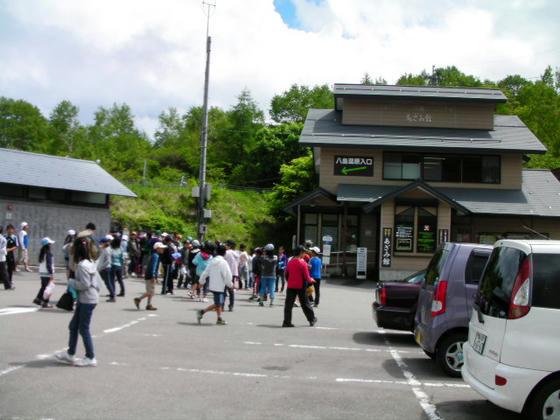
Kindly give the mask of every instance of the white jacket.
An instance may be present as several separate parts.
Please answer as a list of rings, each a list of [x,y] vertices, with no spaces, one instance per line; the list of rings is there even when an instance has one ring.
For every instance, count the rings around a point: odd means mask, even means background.
[[[209,264],[200,277],[199,284],[205,284],[207,279],[209,279],[209,291],[224,293],[226,287],[230,288],[233,286],[232,275],[228,262],[221,256],[217,256],[211,260]]]

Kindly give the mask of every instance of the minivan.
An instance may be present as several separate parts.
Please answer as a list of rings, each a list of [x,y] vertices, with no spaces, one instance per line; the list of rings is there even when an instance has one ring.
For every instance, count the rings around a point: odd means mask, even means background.
[[[420,289],[415,319],[415,337],[417,342],[428,356],[435,359],[437,363],[446,374],[453,377],[460,377],[463,363],[463,343],[468,339],[468,327],[478,283],[484,267],[492,251],[492,245],[465,243],[446,243],[443,247],[437,250],[428,266],[424,282]]]
[[[471,387],[496,405],[517,412],[524,412],[529,419],[560,418],[560,241],[528,240],[501,240],[495,243],[495,248],[483,273],[479,286],[470,323],[468,343],[464,345],[465,362],[462,370],[463,378]]]

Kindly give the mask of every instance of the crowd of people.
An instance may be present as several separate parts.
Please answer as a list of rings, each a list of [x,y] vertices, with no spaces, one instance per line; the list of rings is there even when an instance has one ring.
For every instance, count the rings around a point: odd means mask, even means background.
[[[278,293],[285,294],[284,316],[282,327],[292,327],[292,311],[294,306],[300,306],[311,327],[318,323],[314,311],[320,302],[320,287],[323,268],[318,247],[298,246],[290,258],[282,245],[277,249],[273,244],[252,248],[244,244],[237,245],[234,240],[201,242],[190,237],[159,231],[139,233],[125,229],[97,238],[95,225],[90,223],[79,233],[72,229],[68,231],[62,248],[68,285],[66,294],[75,301],[74,314],[69,326],[70,333],[68,350],[56,355],[57,359],[79,366],[96,366],[96,362],[89,326],[103,283],[107,291],[107,302],[114,303],[118,297],[125,297],[125,278],[130,277],[144,278],[146,292],[132,300],[139,311],[145,298],[147,311],[155,311],[154,301],[157,285],[161,285],[160,295],[176,294],[184,288],[187,299],[207,303],[211,293],[213,302],[208,306],[197,311],[196,318],[200,324],[206,313],[216,311],[218,325],[226,325],[223,315],[227,305],[227,311],[234,312],[237,290],[248,290],[251,300],[262,306],[273,306]],[[17,236],[12,225],[7,225],[5,236],[0,226],[0,279],[8,290],[14,290],[13,275],[19,264],[30,272],[27,239],[28,223],[22,222]],[[44,308],[51,308],[50,299],[54,288],[55,258],[52,251],[53,240],[46,236],[42,241],[38,258],[40,289],[32,302]],[[79,360],[75,358],[78,334],[82,336],[87,356]],[[63,301],[64,295],[57,306]]]

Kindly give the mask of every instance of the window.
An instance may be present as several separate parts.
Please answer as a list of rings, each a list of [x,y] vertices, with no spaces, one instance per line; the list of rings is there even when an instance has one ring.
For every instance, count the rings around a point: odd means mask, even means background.
[[[332,242],[331,251],[335,252],[338,251],[339,236],[338,231],[339,233],[338,224],[338,214],[322,214],[322,236],[328,235],[332,236],[333,240]]]
[[[444,248],[438,250],[434,255],[431,260],[428,266],[426,273],[426,280],[423,286],[424,288],[429,287],[433,288],[440,279],[441,273],[445,264],[448,255],[448,251]]]
[[[435,251],[437,244],[436,230],[437,222],[437,214],[434,209],[418,208],[418,222],[417,245],[417,251],[424,253],[432,253]],[[430,211],[434,211],[435,215]]]
[[[413,250],[414,227],[415,211],[414,207],[404,208],[406,207],[399,206],[397,208],[397,212],[395,216],[395,251],[402,252],[412,252]]]
[[[358,236],[359,220],[358,215],[347,215],[346,237],[345,238],[346,247],[346,251],[352,252],[356,252],[358,244]]]
[[[317,227],[318,219],[318,215],[315,213],[306,213],[304,216],[304,242],[310,241],[314,244],[317,244],[318,226]]]
[[[437,154],[423,155],[408,153],[386,152],[383,158],[383,178],[390,180],[414,180],[420,178],[427,181],[436,182],[490,183],[500,184],[500,156],[462,155],[441,155]]]
[[[560,285],[560,254],[533,254],[533,288],[532,305],[538,307],[560,309],[560,299],[558,299],[558,289]]]
[[[466,265],[465,272],[465,284],[478,284],[480,280],[480,277],[485,266],[491,252],[483,252],[480,250],[473,250],[470,255]]]

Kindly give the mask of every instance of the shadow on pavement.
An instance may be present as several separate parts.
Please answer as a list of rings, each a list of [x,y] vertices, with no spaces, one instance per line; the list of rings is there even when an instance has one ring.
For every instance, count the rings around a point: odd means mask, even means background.
[[[255,325],[258,327],[265,328],[277,329],[275,328],[282,328],[281,323],[277,324],[273,324],[275,325],[267,324],[259,324]]]
[[[502,419],[515,420],[524,418],[521,415],[501,408],[485,400],[470,400],[466,401],[448,401],[436,404],[439,413],[444,419],[447,414],[452,415],[456,415],[456,413],[461,413],[466,417],[472,417],[476,418],[498,420]]]
[[[385,333],[369,332],[358,332],[353,334],[353,338],[354,342],[361,344],[365,344],[381,346],[387,346],[386,341],[384,340],[388,339],[392,345],[404,346],[414,348],[419,348],[414,339],[413,334],[399,333],[393,333],[389,332]]]
[[[34,360],[26,362],[16,363],[10,363],[14,366],[23,365],[27,368],[46,368],[55,366],[60,367],[75,367],[70,364],[60,362],[53,358],[47,358],[39,360]]]
[[[207,327],[214,326],[215,324],[215,320],[214,322],[206,321],[205,323],[204,319],[200,325],[198,322],[188,322],[180,321],[182,322],[177,322],[177,324],[187,326]]]

